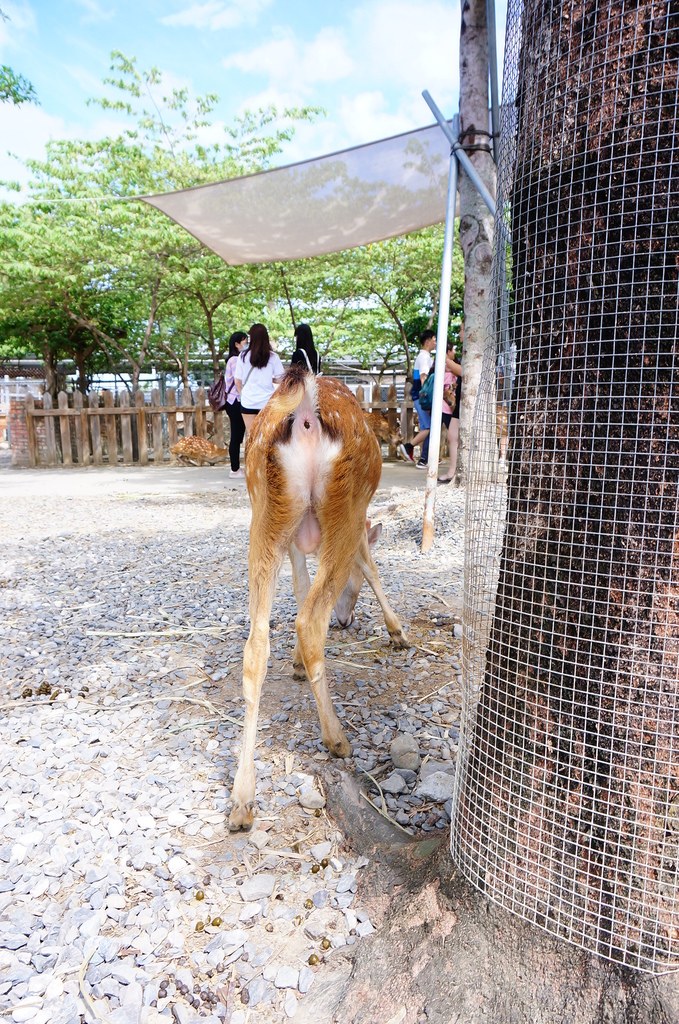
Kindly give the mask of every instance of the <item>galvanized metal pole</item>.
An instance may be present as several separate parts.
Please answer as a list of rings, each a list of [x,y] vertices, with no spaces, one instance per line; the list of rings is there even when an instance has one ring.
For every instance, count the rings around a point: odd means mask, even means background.
[[[438,107],[427,90],[424,90],[422,94],[443,131],[448,139],[460,165],[465,171],[492,214],[495,215],[496,205],[494,200],[466,153],[459,143],[458,139]]]
[[[493,151],[495,166],[499,166],[499,142],[500,128],[499,105],[498,78],[497,51],[495,8],[495,0],[486,0],[490,79],[491,99],[491,116],[493,139]]]
[[[423,529],[421,548],[422,552],[429,551],[433,544],[435,504],[442,417],[443,388],[449,315],[452,269],[452,260],[458,169],[456,153],[451,149],[441,278],[439,304],[434,384],[429,441],[429,456],[425,497]],[[453,131],[455,138],[459,132],[459,119],[456,114],[453,120]]]

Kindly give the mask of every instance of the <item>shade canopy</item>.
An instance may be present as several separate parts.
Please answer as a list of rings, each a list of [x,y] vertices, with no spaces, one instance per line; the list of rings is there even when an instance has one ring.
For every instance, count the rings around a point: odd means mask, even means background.
[[[445,217],[450,146],[438,124],[315,159],[255,174],[168,193],[145,197],[145,201],[161,210],[231,265],[283,261],[332,253],[411,232],[443,221]]]

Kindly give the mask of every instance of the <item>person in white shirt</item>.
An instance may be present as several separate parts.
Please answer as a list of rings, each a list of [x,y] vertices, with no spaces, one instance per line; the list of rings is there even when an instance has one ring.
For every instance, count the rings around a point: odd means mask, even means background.
[[[255,417],[265,405],[282,379],[285,371],[279,356],[271,347],[268,332],[265,326],[257,323],[252,325],[249,332],[249,348],[239,355],[234,374],[234,381],[240,398],[242,415],[248,435]]]
[[[430,329],[425,329],[420,336],[421,349],[414,362],[412,395],[414,407],[418,414],[419,431],[411,443],[402,444],[399,450],[407,462],[415,462],[413,450],[417,445],[421,445],[421,458],[416,462],[417,468],[426,468],[428,457],[428,440],[431,423],[430,412],[422,409],[418,398],[420,390],[432,368],[433,358],[431,354],[436,346],[436,333]]]

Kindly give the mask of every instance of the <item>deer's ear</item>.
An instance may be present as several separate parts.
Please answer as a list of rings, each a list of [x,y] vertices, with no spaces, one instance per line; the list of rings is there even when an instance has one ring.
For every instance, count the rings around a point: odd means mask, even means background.
[[[383,524],[379,523],[372,527],[368,531],[368,539],[371,550],[378,542],[382,532],[382,525]]]

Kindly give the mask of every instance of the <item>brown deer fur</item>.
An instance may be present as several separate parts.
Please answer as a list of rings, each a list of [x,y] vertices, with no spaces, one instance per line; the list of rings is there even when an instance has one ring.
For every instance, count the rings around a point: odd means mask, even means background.
[[[286,552],[290,555],[298,613],[296,621],[297,643],[292,659],[296,670],[304,667],[316,700],[324,744],[333,756],[349,756],[351,749],[333,707],[326,678],[324,647],[332,611],[356,566],[371,585],[382,608],[389,634],[397,646],[408,647],[407,639],[382,590],[371,553],[366,524],[366,509],[380,481],[381,457],[378,444],[350,390],[337,380],[315,376],[295,366],[290,370],[262,412],[255,418],[246,447],[245,475],[252,506],[249,561],[251,631],[244,650],[243,671],[245,718],[242,748],[233,790],[229,825],[232,830],[252,827],[255,792],[254,752],[259,701],[269,655],[269,620],[278,572]],[[318,550],[319,567],[312,585],[307,571],[305,554]]]
[[[194,436],[189,436],[179,440],[169,451],[181,462],[195,464],[202,466],[204,461],[210,464],[226,460],[229,456],[228,448],[222,448],[210,441]]]
[[[379,441],[383,441],[393,448],[397,447],[404,439],[398,430],[394,430],[381,412],[364,412],[363,416]]]

